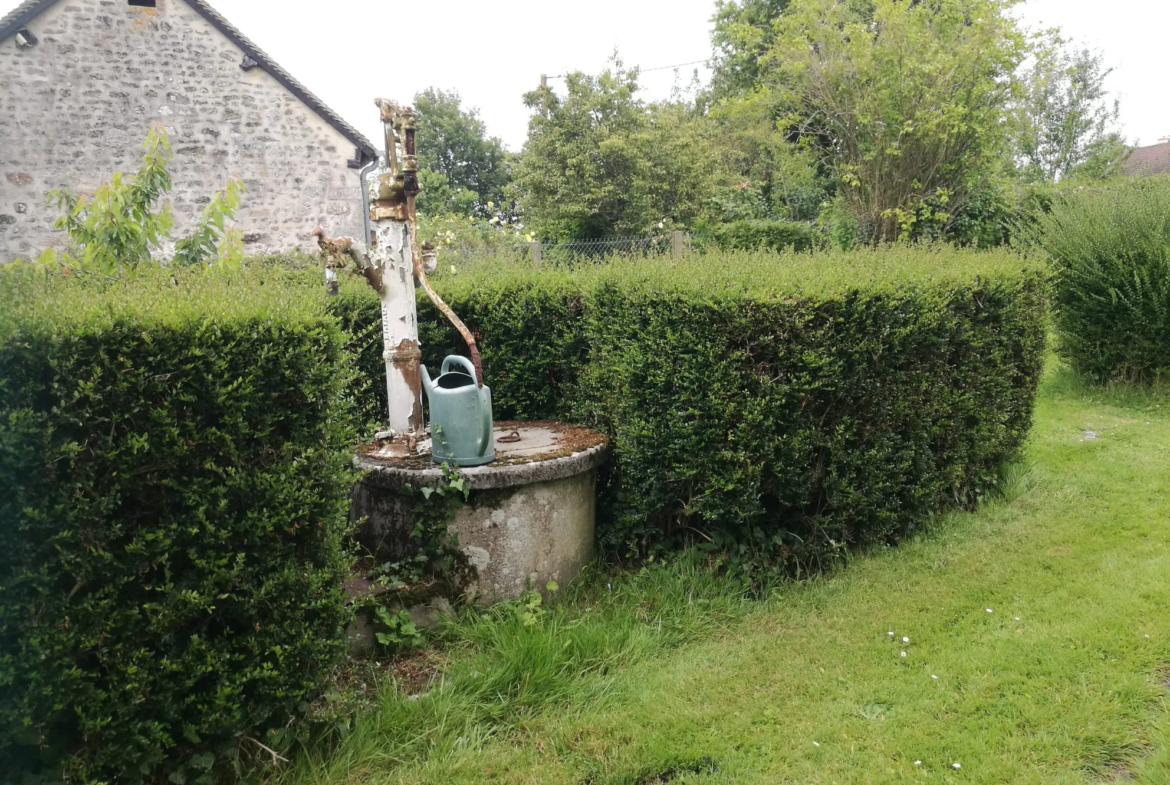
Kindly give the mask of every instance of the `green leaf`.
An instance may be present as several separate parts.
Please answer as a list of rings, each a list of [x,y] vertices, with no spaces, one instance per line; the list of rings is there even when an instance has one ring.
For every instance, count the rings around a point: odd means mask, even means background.
[[[190,765],[201,770],[208,770],[215,764],[215,755],[209,751],[192,756],[190,760]]]

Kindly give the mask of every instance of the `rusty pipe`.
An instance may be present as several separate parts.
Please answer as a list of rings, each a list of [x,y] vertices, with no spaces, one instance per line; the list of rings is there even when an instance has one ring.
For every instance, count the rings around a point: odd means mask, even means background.
[[[402,174],[404,191],[408,197],[413,197],[420,193],[421,189],[418,179],[418,171],[416,151],[416,124],[414,112],[411,107],[404,107],[398,114],[397,130],[399,131],[399,139],[402,145]]]
[[[442,299],[430,284],[427,278],[418,237],[416,197],[421,190],[417,170],[415,113],[411,107],[401,107],[387,99],[375,99],[384,125],[389,172],[386,194],[379,193],[379,203],[386,202],[386,209],[393,209],[391,203],[399,193],[405,197],[405,217],[410,235],[414,277],[438,309],[455,327],[467,344],[475,372],[477,385],[483,387],[482,363],[475,338],[465,324]],[[403,148],[401,163],[398,157],[397,146],[400,141]]]
[[[420,245],[418,241],[417,219],[414,195],[407,194],[407,209],[414,270],[414,275],[432,302],[454,326],[466,342],[474,369],[478,388],[483,386],[483,375],[481,358],[475,338],[465,324],[432,288],[427,278]]]
[[[399,163],[397,153],[397,137],[395,128],[399,107],[392,101],[380,98],[375,100],[375,105],[379,108],[381,118],[384,128],[384,139],[387,157],[387,164],[390,174],[390,179],[394,181],[399,173]]]
[[[402,167],[401,171],[403,187],[406,198],[406,210],[410,233],[414,276],[431,301],[459,332],[467,345],[474,369],[478,388],[483,386],[482,362],[475,338],[465,324],[443,300],[429,283],[426,272],[418,236],[416,197],[421,191],[417,170],[416,139],[416,123],[414,111],[410,106],[399,109],[395,106],[396,122],[403,148]]]

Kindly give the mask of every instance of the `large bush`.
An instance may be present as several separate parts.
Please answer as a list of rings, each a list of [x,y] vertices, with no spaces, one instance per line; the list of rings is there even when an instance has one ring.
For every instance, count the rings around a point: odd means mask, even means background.
[[[788,250],[805,251],[813,249],[818,243],[818,235],[815,229],[808,224],[781,220],[742,220],[716,225],[699,233],[701,240],[710,239],[717,248],[729,251],[740,251],[763,250],[784,251]]]
[[[281,744],[269,731],[283,726],[317,685],[324,668],[343,651],[341,632],[345,611],[340,592],[351,436],[345,396],[349,365],[344,335],[316,298],[276,280],[234,280],[157,271],[100,291],[56,277],[37,283],[13,273],[0,274],[5,309],[0,316],[0,700],[0,765],[6,781],[207,781],[235,765],[240,751],[265,755],[259,747]]]
[[[613,438],[614,453],[603,481],[600,538],[610,555],[644,554],[694,538],[748,558],[757,553],[805,570],[846,546],[893,540],[945,505],[967,504],[992,482],[998,465],[1017,451],[1029,429],[1045,334],[1044,276],[1013,254],[897,249],[853,254],[751,254],[652,259],[567,270],[532,270],[525,266],[491,265],[440,280],[442,294],[478,335],[498,417],[561,418],[599,428]],[[431,364],[463,346],[431,307],[420,301],[424,353]],[[377,307],[361,289],[349,288],[337,305],[354,323],[376,319]],[[380,379],[382,357],[375,347],[361,361],[368,378]]]
[[[1054,303],[1060,350],[1077,369],[1101,381],[1120,379],[1143,380],[1163,376],[1170,370],[1170,178],[1132,179],[1109,186],[1066,193],[1056,199],[1049,214],[1040,216],[1035,237],[1054,264]]]

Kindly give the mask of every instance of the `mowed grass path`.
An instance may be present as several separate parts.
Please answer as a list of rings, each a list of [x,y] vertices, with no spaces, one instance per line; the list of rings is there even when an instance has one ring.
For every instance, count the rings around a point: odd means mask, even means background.
[[[1149,394],[1087,392],[1063,372],[1051,371],[1042,389],[1029,456],[1030,471],[1008,484],[1006,499],[987,503],[978,513],[950,515],[928,534],[900,547],[855,559],[844,571],[808,584],[789,586],[697,640],[604,675],[586,674],[588,699],[555,701],[485,734],[482,728],[422,757],[380,761],[352,750],[348,765],[319,767],[313,780],[391,783],[855,783],[919,782],[1026,783],[1170,782],[1167,675],[1170,664],[1170,495],[1170,398]]]

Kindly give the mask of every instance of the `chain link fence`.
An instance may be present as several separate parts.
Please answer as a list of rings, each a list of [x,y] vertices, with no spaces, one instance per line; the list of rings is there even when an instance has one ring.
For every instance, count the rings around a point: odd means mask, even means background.
[[[692,249],[692,236],[681,232],[672,232],[655,235],[637,236],[618,236],[549,244],[537,242],[495,247],[450,248],[443,251],[442,256],[455,262],[461,261],[466,262],[489,258],[500,258],[527,259],[538,265],[569,265],[593,262],[616,257],[623,258],[642,258],[666,255],[680,256]]]

